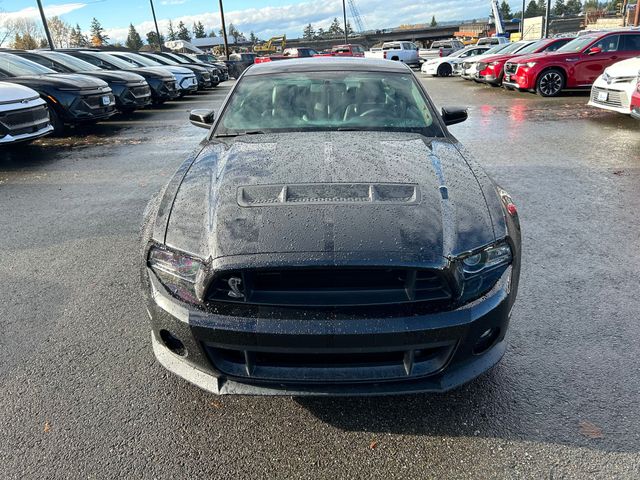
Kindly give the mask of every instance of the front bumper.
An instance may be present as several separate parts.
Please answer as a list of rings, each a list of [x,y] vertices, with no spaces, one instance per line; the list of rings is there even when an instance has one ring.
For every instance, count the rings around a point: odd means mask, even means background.
[[[116,112],[115,108],[116,102],[114,95],[110,91],[106,93],[82,95],[78,95],[72,103],[67,108],[62,111],[62,118],[65,123],[79,123],[92,122],[109,118]]]
[[[437,75],[438,65],[436,64],[431,64],[426,63],[421,66],[421,71],[423,74],[432,75]]]
[[[619,88],[612,88],[604,82],[596,82],[591,89],[590,98],[588,105],[593,107],[628,115],[631,113],[631,96],[635,88],[635,84],[622,85],[619,85]]]
[[[150,290],[147,294],[147,307],[152,326],[152,340],[155,356],[164,367],[193,384],[215,394],[292,395],[373,395],[446,391],[470,381],[497,363],[506,350],[504,339],[515,294],[511,289],[512,268],[508,268],[492,290],[480,299],[455,310],[416,316],[386,318],[306,320],[302,318],[276,320],[218,315],[194,309],[170,296],[151,271],[147,270]],[[340,355],[340,362],[329,361],[313,367],[291,359],[330,358]],[[181,346],[176,350],[176,338]]]

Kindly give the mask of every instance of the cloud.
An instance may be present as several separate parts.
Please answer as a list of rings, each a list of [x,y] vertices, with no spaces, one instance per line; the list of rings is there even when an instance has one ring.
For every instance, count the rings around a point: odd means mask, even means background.
[[[316,28],[327,28],[335,17],[342,19],[342,0],[327,0],[321,2],[308,0],[301,3],[271,7],[253,8],[225,11],[226,24],[232,23],[246,35],[252,31],[262,38],[266,38],[284,33],[294,37],[301,36],[305,26],[310,23]],[[411,2],[404,0],[361,0],[357,3],[366,29],[377,29],[388,28],[404,24],[428,24],[434,15],[438,21],[446,21],[472,18],[474,15],[481,18],[487,18],[491,5],[485,0],[436,0],[428,3],[419,1]],[[220,22],[219,11],[176,17],[171,19],[175,27],[181,21],[190,29],[195,22],[202,22],[207,32],[220,30]],[[128,30],[126,26],[106,29],[112,41],[125,41]],[[153,22],[147,21],[135,26],[141,35],[154,30]],[[165,18],[158,21],[160,30],[166,33],[170,19]],[[163,0],[167,2],[180,2],[188,0]],[[516,1],[512,1],[512,9],[516,7]],[[355,23],[350,17],[350,21],[353,27]]]
[[[85,3],[64,3],[66,4],[50,5],[44,7],[45,13],[47,17],[64,15],[83,8],[88,5]],[[35,7],[29,7],[16,11],[1,13],[0,17],[4,19],[29,18],[39,18],[39,10]]]
[[[163,0],[160,2],[162,6],[163,5],[167,6],[168,5],[181,5],[187,2],[189,0]]]

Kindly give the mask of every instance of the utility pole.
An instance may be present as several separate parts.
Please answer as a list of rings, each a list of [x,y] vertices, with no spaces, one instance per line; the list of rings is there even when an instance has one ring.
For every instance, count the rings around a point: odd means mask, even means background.
[[[544,31],[543,38],[548,38],[549,36],[550,12],[551,14],[551,0],[547,0],[546,3],[546,7],[544,25]]]
[[[634,27],[636,27],[640,26],[640,0],[637,1],[636,5],[634,22]]]
[[[227,35],[226,27],[225,23],[223,5],[223,1],[219,0],[219,5],[221,18],[222,28],[223,37],[225,53],[227,60],[229,59],[229,49]]]
[[[525,14],[526,4],[526,0],[522,1],[521,19],[520,26],[521,40],[523,39],[524,35],[524,26]]]
[[[156,31],[159,49],[162,53],[163,47],[157,21],[154,7],[153,0],[150,0],[151,9]]]
[[[49,46],[50,50],[55,50],[54,46],[48,25],[48,24],[44,11],[41,1],[42,0],[37,0],[37,3],[40,14],[47,39]]]
[[[348,39],[347,20],[346,5],[345,0],[342,0],[343,6],[344,29],[345,39],[345,44],[347,44],[349,43]]]

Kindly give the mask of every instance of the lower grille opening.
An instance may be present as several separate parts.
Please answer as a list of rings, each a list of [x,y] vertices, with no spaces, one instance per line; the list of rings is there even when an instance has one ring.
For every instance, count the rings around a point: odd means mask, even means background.
[[[309,383],[344,382],[373,382],[403,380],[430,375],[442,369],[454,351],[455,341],[445,341],[437,344],[387,351],[305,351],[297,351],[290,349],[250,350],[204,345],[214,367],[224,374],[232,378],[282,382]]]

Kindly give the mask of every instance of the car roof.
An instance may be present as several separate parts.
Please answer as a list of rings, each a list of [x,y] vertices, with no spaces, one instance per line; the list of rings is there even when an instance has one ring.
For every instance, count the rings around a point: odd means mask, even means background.
[[[381,72],[390,73],[411,73],[410,68],[403,63],[397,61],[359,58],[343,57],[319,57],[315,58],[292,59],[256,64],[246,71],[246,75],[256,75],[295,72],[338,71],[348,70],[353,71]]]

